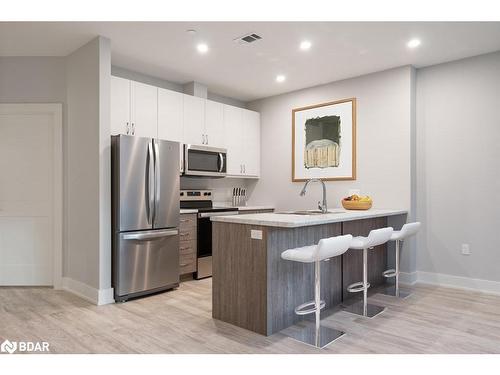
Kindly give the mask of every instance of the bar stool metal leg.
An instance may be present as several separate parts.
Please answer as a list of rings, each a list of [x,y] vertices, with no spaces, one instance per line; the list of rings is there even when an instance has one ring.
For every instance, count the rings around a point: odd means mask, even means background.
[[[321,286],[321,261],[315,261],[314,268],[314,301],[309,302],[301,305],[295,309],[296,313],[300,315],[303,315],[314,312],[315,316],[314,323],[310,322],[300,329],[287,329],[287,335],[297,340],[318,348],[323,348],[325,347],[340,337],[344,335],[344,332],[327,327],[321,325],[321,309],[325,307],[325,302],[320,300]],[[313,309],[304,309],[307,307],[313,305]]]
[[[394,296],[398,298],[405,298],[411,295],[411,293],[406,291],[401,290],[399,285],[400,267],[400,260],[401,240],[396,240],[395,243],[396,250],[395,255],[395,270],[391,269],[384,272],[383,276],[387,278],[395,277],[395,284],[390,286],[386,288],[383,294],[391,296]]]
[[[347,288],[349,292],[363,292],[363,300],[348,306],[346,306],[344,310],[348,312],[366,317],[373,317],[384,311],[385,307],[380,306],[371,304],[368,304],[368,291],[370,284],[368,281],[368,250],[366,247],[363,251],[363,280],[364,281],[352,284]]]

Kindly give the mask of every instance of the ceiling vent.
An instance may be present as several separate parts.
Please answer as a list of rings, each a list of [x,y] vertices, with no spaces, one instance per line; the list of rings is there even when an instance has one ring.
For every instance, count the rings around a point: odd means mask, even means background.
[[[262,37],[255,33],[251,33],[234,39],[234,41],[239,43],[240,44],[249,44],[257,41],[262,39]]]

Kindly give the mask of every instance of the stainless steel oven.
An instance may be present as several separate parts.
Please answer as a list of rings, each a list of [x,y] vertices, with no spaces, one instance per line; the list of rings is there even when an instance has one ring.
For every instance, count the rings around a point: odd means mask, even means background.
[[[189,176],[214,177],[225,177],[227,169],[227,151],[226,149],[204,146],[186,144],[184,147],[184,175]]]
[[[180,190],[180,205],[181,209],[197,209],[197,255],[196,253],[197,267],[195,277],[197,279],[208,277],[212,275],[212,223],[210,217],[218,215],[236,215],[239,213],[237,207],[218,207],[213,205],[211,190]]]
[[[238,215],[238,211],[233,208],[218,208],[208,212],[198,212],[197,229],[197,270],[195,278],[199,279],[212,276],[212,223],[210,217],[214,216],[229,215]]]

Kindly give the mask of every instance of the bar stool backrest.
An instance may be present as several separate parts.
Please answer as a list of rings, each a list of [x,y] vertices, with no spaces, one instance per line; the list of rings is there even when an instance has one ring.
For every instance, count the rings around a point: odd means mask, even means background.
[[[399,236],[400,239],[402,239],[415,235],[419,230],[421,226],[421,222],[412,222],[414,223],[410,223],[404,224],[400,231]]]
[[[316,248],[315,260],[321,261],[327,259],[340,255],[346,252],[349,248],[350,244],[352,240],[352,235],[348,234],[349,235],[344,235],[321,239],[318,244]]]
[[[367,246],[370,247],[374,247],[385,243],[389,241],[393,232],[393,228],[391,227],[385,227],[387,228],[383,228],[372,230],[370,231],[368,237],[367,236],[368,241]]]

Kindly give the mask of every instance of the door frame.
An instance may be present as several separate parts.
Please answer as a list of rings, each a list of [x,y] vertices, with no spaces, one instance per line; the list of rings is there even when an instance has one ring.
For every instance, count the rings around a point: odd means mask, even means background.
[[[53,243],[53,285],[54,289],[62,289],[63,259],[63,252],[62,248],[63,240],[62,219],[63,211],[63,175],[62,124],[62,103],[16,103],[0,104],[0,115],[9,114],[47,114],[52,116],[53,150],[53,158],[54,164],[52,201],[53,223],[53,231],[52,235]]]

